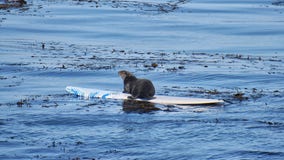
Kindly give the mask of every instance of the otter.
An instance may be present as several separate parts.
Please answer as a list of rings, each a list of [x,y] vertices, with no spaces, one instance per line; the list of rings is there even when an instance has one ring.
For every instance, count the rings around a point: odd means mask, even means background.
[[[131,73],[125,70],[121,70],[123,71],[119,71],[118,73],[124,82],[124,89],[123,93],[128,93],[132,95],[127,98],[133,99],[138,98],[152,99],[155,94],[155,90],[154,86],[150,80],[146,79],[141,79],[137,78]]]

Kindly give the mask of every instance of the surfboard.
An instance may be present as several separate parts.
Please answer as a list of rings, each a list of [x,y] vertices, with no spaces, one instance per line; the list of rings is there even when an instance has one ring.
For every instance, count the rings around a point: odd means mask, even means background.
[[[138,98],[134,100],[160,104],[173,105],[193,105],[210,104],[214,104],[221,103],[225,102],[223,100],[213,99],[198,98],[186,97],[165,96],[163,96],[165,95],[155,95],[153,99],[142,99]],[[102,90],[90,88],[83,88],[79,87],[67,86],[66,89],[67,92],[74,95],[87,98],[91,98],[110,99],[126,100],[130,94],[122,93],[123,92],[112,91]]]

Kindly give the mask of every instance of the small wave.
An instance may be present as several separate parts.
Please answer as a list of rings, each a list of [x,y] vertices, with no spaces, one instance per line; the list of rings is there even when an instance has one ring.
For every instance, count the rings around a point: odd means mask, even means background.
[[[259,156],[284,156],[284,152],[276,151],[272,151],[256,150],[245,150],[241,151],[235,152],[241,155],[254,155],[258,157]]]
[[[272,1],[272,5],[280,6],[284,6],[284,1],[282,0],[278,0],[273,2]]]

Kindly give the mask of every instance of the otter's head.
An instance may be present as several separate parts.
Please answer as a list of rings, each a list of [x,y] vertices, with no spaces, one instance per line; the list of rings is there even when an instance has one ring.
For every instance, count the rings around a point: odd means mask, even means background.
[[[125,80],[126,77],[133,77],[135,76],[131,73],[125,70],[122,70],[118,72],[118,73],[123,80]]]

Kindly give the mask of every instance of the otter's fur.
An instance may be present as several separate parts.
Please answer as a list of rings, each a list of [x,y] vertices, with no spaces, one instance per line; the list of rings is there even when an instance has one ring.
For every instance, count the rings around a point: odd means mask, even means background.
[[[141,79],[137,78],[131,73],[125,70],[121,70],[123,71],[119,71],[118,73],[124,82],[124,89],[123,93],[127,93],[131,94],[132,97],[128,97],[131,98],[141,98],[152,99],[155,94],[155,90],[154,86],[150,80],[146,79]]]

